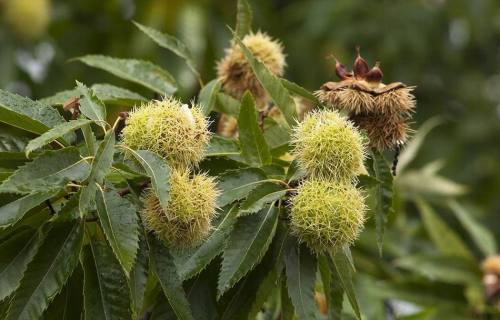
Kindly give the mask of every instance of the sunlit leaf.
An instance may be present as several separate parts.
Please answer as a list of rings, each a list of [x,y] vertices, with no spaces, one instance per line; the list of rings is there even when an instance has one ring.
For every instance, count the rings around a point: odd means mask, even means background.
[[[240,211],[240,215],[245,215],[255,213],[259,211],[263,208],[268,204],[274,202],[278,200],[285,195],[288,191],[281,186],[274,183],[265,183],[250,192],[246,200],[241,204]]]
[[[100,55],[89,55],[75,59],[82,62],[89,66],[104,70],[114,75],[123,79],[137,83],[162,95],[172,95],[177,89],[176,83],[172,76],[167,71],[156,65],[150,62],[146,61],[131,59],[124,59],[116,58]]]
[[[221,88],[221,83],[219,79],[214,79],[205,85],[201,90],[199,94],[199,104],[201,105],[202,113],[207,116],[212,112],[216,104],[217,94]]]
[[[56,110],[45,104],[40,102],[34,101],[28,98],[17,95],[0,89],[0,121],[10,125],[33,133],[40,134],[57,125],[64,122],[64,119]]]
[[[257,79],[268,93],[273,102],[280,108],[287,122],[290,127],[296,125],[297,121],[296,105],[288,91],[283,85],[280,79],[271,73],[264,64],[254,57],[251,52],[238,37],[235,37],[235,41],[240,45],[245,56],[253,70]]]
[[[78,149],[71,147],[59,150],[47,151],[32,161],[20,167],[6,180],[0,186],[0,192],[6,192],[26,194],[35,191],[45,191],[64,186],[71,181],[81,182],[87,178],[90,172],[90,167],[86,160],[81,158]]]
[[[97,188],[97,184],[102,185],[105,177],[112,165],[115,146],[115,135],[114,130],[109,130],[97,149],[95,157],[92,162],[91,172],[87,181],[88,185],[81,190],[79,206],[81,214],[84,215],[89,209],[91,207],[96,195]]]
[[[237,5],[237,11],[236,22],[235,33],[238,37],[242,39],[243,37],[251,32],[253,15],[252,10],[247,0],[238,0]]]
[[[82,119],[65,122],[55,126],[38,137],[34,139],[29,142],[25,149],[26,156],[30,156],[30,153],[48,144],[57,139],[62,137],[68,133],[78,129],[93,122],[92,120]]]
[[[340,284],[348,299],[352,308],[354,311],[357,319],[361,319],[360,309],[357,300],[356,294],[354,289],[353,280],[353,273],[354,271],[351,264],[350,259],[346,254],[344,250],[339,250],[332,255],[333,264],[335,265],[334,271],[337,273],[333,276],[339,280]]]
[[[254,168],[246,168],[244,169],[227,171],[227,172],[219,176],[218,183],[218,189],[222,192],[217,201],[219,207],[223,207],[233,202],[244,198],[255,188],[266,181],[266,175],[262,170]]]
[[[103,188],[99,187],[97,192],[96,201],[96,205],[100,223],[103,229],[105,235],[113,251],[124,270],[127,275],[129,275],[134,263],[139,245],[138,228],[138,219],[135,208],[131,202],[125,198],[122,198],[114,189],[107,187],[105,191]]]
[[[186,45],[181,41],[175,37],[152,28],[148,27],[136,22],[133,23],[144,33],[160,46],[172,52],[183,59],[191,70],[195,75],[200,76],[196,69],[194,60],[190,51]]]

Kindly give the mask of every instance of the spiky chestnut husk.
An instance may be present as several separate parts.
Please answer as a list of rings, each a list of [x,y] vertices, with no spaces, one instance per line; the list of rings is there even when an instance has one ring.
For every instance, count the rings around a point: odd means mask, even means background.
[[[122,133],[123,143],[134,149],[143,149],[153,151],[165,158],[170,166],[175,167],[188,167],[196,164],[203,159],[205,150],[210,138],[210,134],[208,130],[208,122],[197,106],[189,108],[178,100],[174,98],[168,98],[161,101],[153,101],[133,110],[129,115]]]
[[[225,50],[226,54],[224,58],[217,64],[217,70],[218,78],[222,81],[223,89],[235,98],[239,100],[247,89],[251,92],[259,108],[265,107],[268,99],[266,93],[255,76],[239,45],[233,42],[231,47]],[[274,40],[266,34],[261,32],[247,34],[242,40],[255,57],[261,61],[274,75],[282,76],[286,65],[282,45],[279,41]]]
[[[350,120],[361,129],[366,131],[369,139],[369,146],[375,148],[378,150],[390,149],[403,144],[407,141],[410,129],[405,119],[397,115],[392,116],[383,114],[369,113],[367,114],[358,114],[350,116]]]
[[[6,0],[4,4],[4,17],[11,30],[19,37],[26,40],[35,40],[45,33],[50,22],[50,17],[51,5],[50,0]]]
[[[171,248],[178,249],[193,247],[199,244],[206,238],[210,231],[211,227],[211,222],[217,213],[216,200],[219,193],[213,178],[203,174],[192,175],[191,179],[189,170],[172,170],[170,180],[170,198],[166,212],[163,210],[156,195],[152,189],[146,191],[144,198],[144,208],[141,213],[143,221],[147,229],[153,231],[158,238],[166,242]]]
[[[295,128],[292,134],[293,154],[302,168],[313,178],[320,178],[331,179],[337,181],[350,181],[363,170],[363,162],[365,154],[364,142],[361,135],[351,122],[345,119],[336,111],[322,110],[324,111],[315,111],[306,115],[304,121]]]
[[[330,250],[352,245],[355,241],[363,228],[366,208],[364,198],[360,191],[351,184],[338,183],[325,180],[310,179],[305,181],[298,189],[296,194],[291,200],[291,232],[302,242],[315,252],[319,253]]]

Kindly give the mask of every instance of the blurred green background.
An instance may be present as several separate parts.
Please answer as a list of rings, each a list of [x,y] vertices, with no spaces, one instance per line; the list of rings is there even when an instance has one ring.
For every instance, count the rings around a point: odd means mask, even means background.
[[[465,197],[479,209],[483,220],[494,229],[500,230],[500,219],[494,219],[500,208],[500,0],[406,0],[402,1],[360,0],[317,0],[313,1],[253,0],[254,28],[266,31],[283,42],[287,56],[286,77],[310,90],[316,90],[323,82],[335,79],[332,62],[325,58],[333,52],[346,66],[352,63],[356,45],[361,45],[363,54],[370,64],[381,60],[386,82],[398,81],[417,86],[418,108],[413,128],[430,117],[439,116],[445,122],[430,134],[417,159],[416,166],[437,159],[444,159],[443,175],[468,186],[469,192]],[[216,60],[221,58],[230,38],[226,25],[234,26],[236,1],[223,0],[203,1],[159,0],[52,0],[50,10],[51,20],[47,32],[34,40],[27,40],[15,35],[6,25],[4,13],[0,25],[0,87],[36,98],[40,98],[73,87],[75,78],[88,84],[107,82],[130,88],[147,95],[142,89],[69,59],[87,54],[104,54],[119,57],[132,57],[151,60],[172,72],[180,84],[182,97],[191,98],[198,91],[197,83],[180,59],[156,46],[132,25],[134,20],[175,35],[187,43],[196,56],[205,82],[214,77]]]

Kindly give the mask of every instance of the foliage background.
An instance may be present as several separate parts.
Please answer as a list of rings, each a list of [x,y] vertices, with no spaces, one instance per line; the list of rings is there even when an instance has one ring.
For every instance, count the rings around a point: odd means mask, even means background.
[[[381,60],[386,82],[398,81],[417,86],[418,107],[413,128],[417,129],[424,120],[437,116],[443,120],[442,124],[429,135],[412,166],[418,168],[439,158],[445,162],[442,175],[467,186],[468,192],[461,197],[475,217],[491,230],[500,230],[498,215],[500,208],[500,142],[500,2],[495,0],[410,0],[406,1],[342,0],[287,1],[283,0],[253,0],[254,25],[284,42],[288,65],[285,77],[311,90],[316,90],[324,82],[335,78],[332,62],[325,58],[332,52],[347,65],[353,61],[355,45],[361,45],[363,54],[370,63]],[[134,20],[177,36],[186,43],[194,53],[205,81],[212,79],[215,73],[214,61],[221,58],[230,38],[226,25],[234,25],[235,1],[129,0],[85,1],[52,0],[52,21],[46,35],[37,41],[26,42],[16,37],[0,22],[0,88],[12,91],[38,99],[74,87],[74,78],[89,84],[107,82],[132,89],[147,96],[152,95],[139,87],[68,59],[88,54],[104,54],[117,57],[133,57],[151,60],[169,70],[180,83],[180,95],[187,99],[193,98],[198,90],[197,81],[174,55],[157,47],[131,24]],[[411,218],[419,218],[412,204],[401,208]],[[447,214],[441,216],[461,231],[457,221]]]

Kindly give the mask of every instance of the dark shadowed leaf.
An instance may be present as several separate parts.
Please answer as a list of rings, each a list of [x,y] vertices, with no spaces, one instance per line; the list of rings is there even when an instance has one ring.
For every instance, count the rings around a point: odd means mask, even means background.
[[[166,297],[169,303],[179,320],[185,320],[194,319],[187,299],[180,279],[172,256],[166,247],[155,237],[148,238],[151,255],[151,261],[153,270],[156,275]]]
[[[325,255],[321,255],[318,259],[318,265],[323,284],[323,287],[327,303],[328,309],[328,319],[335,320],[340,320],[341,318],[343,303],[343,297],[344,291],[341,285],[340,279],[338,274],[332,261],[329,256]]]
[[[242,151],[242,155],[248,163],[260,167],[271,163],[272,159],[270,151],[259,126],[257,119],[257,113],[253,99],[250,93],[247,91],[243,96],[240,111],[238,118],[239,134],[239,140]]]
[[[145,236],[141,228],[139,235],[139,248],[135,262],[131,272],[130,271],[129,285],[131,293],[132,313],[133,311],[134,318],[136,318],[142,308],[144,301],[149,268],[149,248],[148,248]]]
[[[355,313],[357,319],[361,320],[361,316],[359,307],[353,283],[353,274],[354,270],[349,256],[347,255],[345,250],[339,250],[330,256],[332,258],[336,273],[333,276],[339,280],[343,290],[346,294],[351,306]]]
[[[25,213],[37,206],[46,200],[56,195],[60,190],[59,188],[55,189],[44,191],[35,192],[20,198],[1,207],[0,208],[0,229],[5,228],[12,225],[18,221],[23,217]]]
[[[389,215],[393,212],[393,178],[390,167],[382,154],[378,150],[373,150],[372,154],[373,156],[373,169],[377,180],[382,182],[376,186],[376,207],[375,218],[377,234],[377,244],[379,249],[379,253],[382,254],[384,234]]]
[[[78,263],[79,255],[83,242],[83,223],[77,219],[72,221],[55,222],[46,237],[32,261],[26,270],[19,286],[14,296],[9,309],[7,319],[35,319],[40,317],[51,301],[61,290]]]
[[[146,61],[131,59],[124,59],[116,58],[100,55],[89,55],[75,59],[82,62],[89,66],[104,70],[114,75],[123,79],[137,83],[145,87],[162,95],[172,95],[177,89],[175,81],[171,75],[167,71],[156,65]]]
[[[84,272],[84,307],[86,320],[94,320],[98,319],[105,320],[115,320],[131,319],[129,290],[125,275],[119,263],[116,259],[110,247],[103,241],[99,241],[91,239],[89,245],[84,248],[82,261]]]
[[[127,275],[129,275],[134,263],[139,245],[138,228],[138,219],[134,205],[127,199],[120,196],[117,191],[108,186],[105,190],[99,186],[97,193],[96,200],[96,205],[100,223],[108,241],[113,251],[124,270]]]
[[[206,241],[204,241],[202,245],[196,249],[192,255],[185,261],[179,269],[181,279],[188,279],[199,273],[217,256],[221,253],[225,242],[232,230],[238,214],[238,210],[235,205],[227,211],[221,214],[222,217],[219,223],[215,228],[215,229]]]
[[[262,209],[259,213],[248,216],[240,217],[237,221],[225,247],[223,257],[223,261],[219,278],[218,287],[218,295],[219,297],[230,288],[258,264],[266,252],[274,236],[278,220],[278,209],[272,203],[269,207]]]
[[[41,244],[48,230],[44,228],[39,231],[35,231],[30,229],[21,230],[17,232],[12,236],[0,244],[0,301],[1,301],[13,293],[17,289],[26,269],[28,264],[33,258]]]
[[[299,319],[315,319],[315,313],[316,307],[314,297],[314,289],[316,278],[316,259],[304,245],[299,245],[294,241],[290,242],[285,255],[286,281],[289,295]]]
[[[81,158],[78,149],[71,147],[59,150],[51,151],[47,151],[43,153],[37,158],[23,166],[19,167],[19,169],[0,185],[0,192],[6,192],[26,194],[35,191],[45,191],[64,186],[71,181],[81,182],[87,178],[90,171],[90,167],[86,160]]]
[[[81,319],[83,312],[83,271],[81,266],[79,263],[68,280],[62,291],[58,294],[44,314],[44,319],[49,320],[77,320]]]

